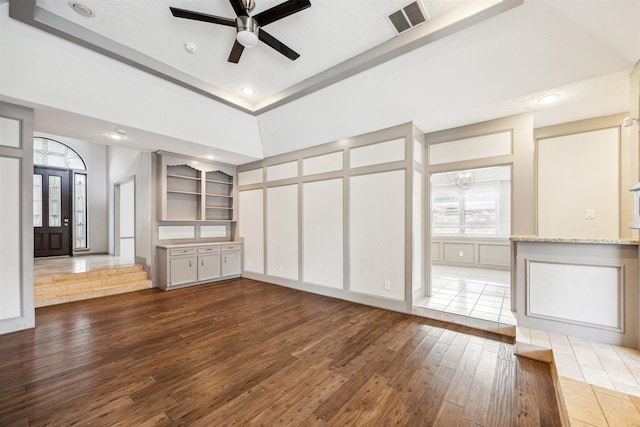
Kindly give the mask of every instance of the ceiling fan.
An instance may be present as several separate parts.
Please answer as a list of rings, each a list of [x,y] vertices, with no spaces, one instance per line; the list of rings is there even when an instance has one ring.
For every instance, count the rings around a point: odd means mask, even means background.
[[[300,55],[265,31],[260,27],[262,27],[312,6],[309,0],[289,0],[252,16],[248,15],[255,7],[255,0],[229,0],[237,16],[235,19],[216,16],[178,8],[170,7],[171,13],[176,17],[235,27],[237,31],[236,38],[227,62],[238,63],[245,47],[252,47],[257,45],[260,40],[291,60],[297,59]]]

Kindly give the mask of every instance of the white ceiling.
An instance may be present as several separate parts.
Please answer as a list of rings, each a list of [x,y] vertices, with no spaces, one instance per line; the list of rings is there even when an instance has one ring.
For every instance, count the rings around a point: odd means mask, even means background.
[[[172,6],[233,18],[233,11],[227,0],[77,0],[93,10],[96,16],[87,19],[76,14],[65,0],[37,0],[37,8],[63,20],[56,25],[72,34],[95,34],[110,42],[118,54],[118,45],[139,58],[151,58],[153,64],[167,66],[196,90],[207,87],[213,102],[225,103],[257,117],[260,141],[265,157],[412,121],[425,133],[524,112],[533,112],[536,127],[629,110],[629,71],[640,58],[640,0],[527,0],[521,5],[511,0],[503,2],[508,10],[470,25],[461,25],[449,34],[440,28],[441,23],[454,24],[473,6],[477,11],[500,0],[442,0],[421,2],[432,20],[397,38],[386,16],[410,2],[406,0],[311,0],[311,7],[267,26],[266,30],[302,55],[292,62],[264,44],[245,50],[239,64],[230,64],[226,60],[233,42],[234,28],[176,18],[167,9]],[[80,138],[102,124],[99,119],[77,120],[77,116],[48,106],[48,126],[42,125],[40,131]],[[555,105],[541,106],[536,101],[541,95],[552,92],[563,95]],[[238,164],[249,159],[222,150],[220,158]],[[188,154],[199,154],[199,141],[181,140]],[[253,15],[282,1],[278,0],[258,0]],[[195,55],[185,52],[184,42],[194,42],[199,48]],[[247,98],[239,90],[250,85],[257,93]],[[150,150],[158,147],[140,143],[139,149]],[[150,141],[141,134],[138,141]],[[163,135],[153,135],[157,142]],[[63,121],[74,125],[61,126]]]
[[[241,87],[248,86],[255,88],[255,95],[246,99],[252,103],[257,103],[325,70],[395,37],[395,31],[386,16],[408,4],[408,0],[313,0],[311,7],[264,27],[266,31],[299,53],[300,57],[294,62],[262,43],[251,49],[245,49],[239,64],[226,62],[237,31],[231,27],[172,17],[169,6],[230,18],[236,17],[228,0],[75,0],[91,9],[96,15],[86,19],[73,11],[66,0],[37,0],[39,7],[197,78],[221,89],[231,95],[242,96]],[[462,0],[436,0],[423,3],[429,14],[435,18],[459,4]],[[279,4],[285,0],[257,0],[253,15]],[[195,54],[188,53],[184,47],[187,42],[193,43],[199,48]]]

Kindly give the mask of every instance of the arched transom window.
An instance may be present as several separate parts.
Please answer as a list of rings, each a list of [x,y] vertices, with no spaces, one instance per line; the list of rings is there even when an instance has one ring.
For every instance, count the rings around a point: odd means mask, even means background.
[[[34,165],[46,166],[77,170],[86,170],[86,166],[83,160],[76,151],[64,144],[49,138],[39,137],[35,137],[33,146],[34,148]]]

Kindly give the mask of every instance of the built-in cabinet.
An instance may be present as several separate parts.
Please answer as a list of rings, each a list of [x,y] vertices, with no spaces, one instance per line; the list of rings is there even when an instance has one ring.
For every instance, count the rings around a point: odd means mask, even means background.
[[[159,174],[161,186],[160,197],[160,221],[181,221],[192,222],[196,221],[219,222],[229,222],[234,221],[235,167],[228,165],[191,159],[173,154],[159,153]]]
[[[240,276],[242,272],[241,257],[241,243],[233,242],[224,242],[222,243],[211,243],[157,246],[159,272],[158,270],[159,287],[166,290],[216,281]]]

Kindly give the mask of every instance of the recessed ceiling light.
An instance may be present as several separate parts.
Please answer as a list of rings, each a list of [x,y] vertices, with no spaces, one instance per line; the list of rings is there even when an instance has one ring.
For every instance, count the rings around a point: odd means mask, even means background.
[[[246,95],[253,95],[255,92],[253,88],[249,87],[245,87],[241,89],[242,93]]]
[[[126,133],[124,130],[120,129],[115,129],[115,131],[111,133],[108,134],[109,137],[115,140],[122,140],[126,139]]]
[[[213,160],[214,158],[214,156],[209,154],[210,155],[206,155],[205,158],[209,160]]]
[[[541,97],[537,99],[537,103],[540,104],[548,104],[552,103],[556,101],[560,98],[560,95],[556,93],[552,94],[549,94]]]
[[[91,9],[88,7],[80,3],[70,0],[68,4],[75,12],[81,16],[86,17],[91,17],[94,15]]]
[[[195,54],[197,52],[198,48],[199,47],[195,44],[191,42],[186,42],[184,45],[186,51],[191,54]]]

